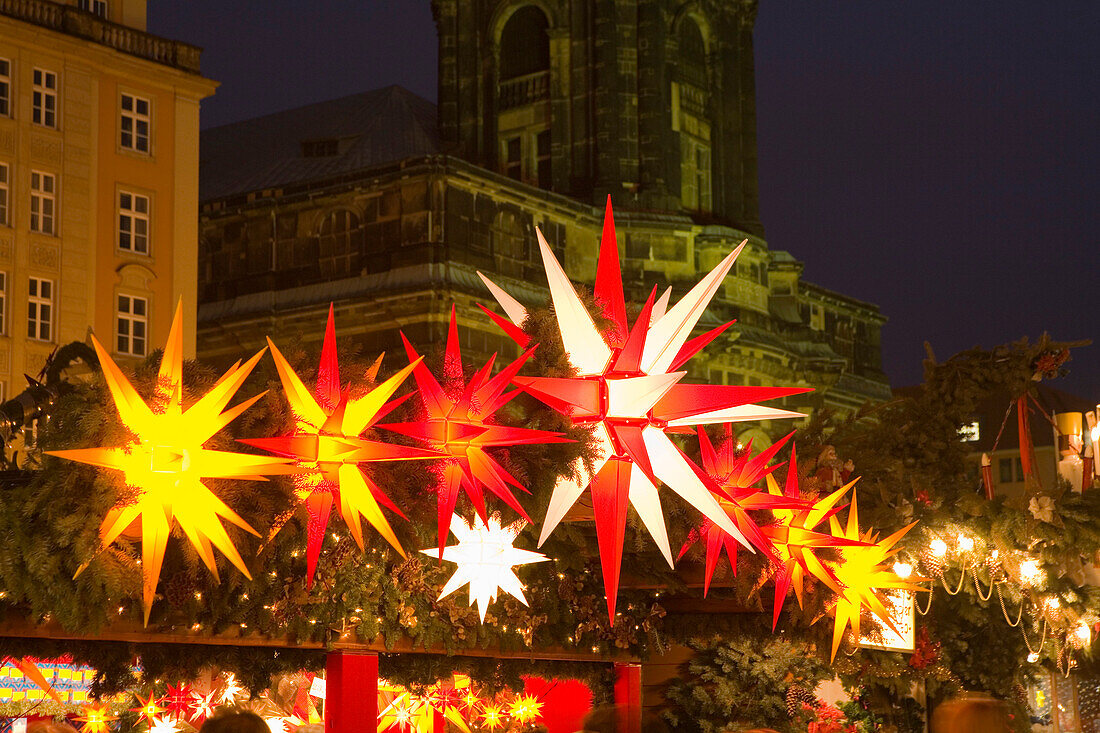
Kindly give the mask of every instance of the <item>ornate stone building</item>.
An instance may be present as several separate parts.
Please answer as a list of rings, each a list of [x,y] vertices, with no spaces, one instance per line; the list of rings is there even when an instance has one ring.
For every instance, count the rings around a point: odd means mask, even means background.
[[[793,410],[829,405],[847,410],[890,394],[880,366],[880,330],[885,319],[874,306],[802,281],[802,264],[786,252],[769,250],[758,215],[752,46],[753,2],[635,0],[435,0],[433,6],[439,37],[439,107],[395,86],[208,130],[202,134],[199,353],[230,360],[262,344],[263,338],[320,340],[328,302],[335,302],[340,333],[360,339],[368,351],[399,350],[398,328],[421,345],[441,340],[452,301],[458,304],[461,337],[468,351],[515,350],[474,304],[492,301],[475,274],[479,269],[530,304],[544,304],[547,292],[533,232],[538,225],[576,281],[592,282],[605,198],[612,195],[629,294],[641,301],[654,283],[673,286],[675,299],[744,238],[749,243],[699,328],[737,317],[735,328],[692,362],[693,377],[731,384],[810,385],[818,391],[787,400]]]
[[[146,0],[18,0],[0,0],[0,403],[25,389],[24,374],[38,375],[52,353],[69,342],[86,340],[90,330],[120,362],[137,362],[167,336],[176,301],[195,299],[198,228],[199,101],[213,94],[217,83],[200,76],[200,48],[146,33]],[[195,354],[195,320],[186,318],[184,326],[186,353]]]

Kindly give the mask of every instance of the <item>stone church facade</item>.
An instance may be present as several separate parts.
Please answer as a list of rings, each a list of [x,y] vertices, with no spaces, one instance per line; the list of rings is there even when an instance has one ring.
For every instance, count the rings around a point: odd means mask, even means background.
[[[592,283],[606,195],[613,200],[628,297],[643,301],[653,284],[672,286],[674,301],[744,238],[749,243],[701,322],[700,331],[735,317],[736,326],[690,363],[691,377],[723,384],[813,385],[817,391],[787,399],[788,409],[836,408],[845,411],[891,394],[881,367],[880,331],[885,319],[875,306],[808,283],[793,255],[768,249],[758,211],[752,45],[755,2],[652,0],[433,0],[439,39],[439,106],[395,86],[207,130],[202,139],[199,350],[204,358],[229,360],[262,345],[265,334],[279,341],[320,341],[329,302],[335,303],[339,333],[360,341],[367,352],[389,351],[400,364],[399,329],[424,348],[442,340],[452,302],[458,305],[460,333],[466,352],[514,354],[515,348],[475,306],[492,300],[475,274],[481,270],[530,306],[546,303],[547,293],[533,230],[538,225],[575,281]]]

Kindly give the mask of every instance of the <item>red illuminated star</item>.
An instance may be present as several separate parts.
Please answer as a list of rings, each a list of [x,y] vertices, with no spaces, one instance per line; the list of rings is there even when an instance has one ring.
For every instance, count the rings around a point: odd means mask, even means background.
[[[716,451],[705,431],[700,427],[698,433],[704,472],[714,483],[714,492],[721,507],[752,546],[761,551],[774,562],[779,562],[775,547],[767,536],[747,512],[755,510],[793,509],[803,507],[805,503],[799,497],[773,496],[758,486],[763,477],[778,468],[779,464],[769,466],[768,463],[794,433],[789,434],[755,457],[751,457],[751,441],[739,455],[731,424],[727,424],[725,437]],[[723,548],[727,554],[732,572],[737,574],[737,539],[706,519],[699,529],[691,532],[680,552],[679,558],[698,540],[703,539],[706,547],[704,597],[707,593]]]
[[[487,489],[529,522],[529,517],[509,487],[527,490],[487,452],[488,448],[533,444],[569,442],[557,433],[539,430],[504,426],[496,422],[494,415],[522,390],[506,391],[517,372],[534,351],[529,349],[494,377],[490,377],[495,355],[465,383],[464,379],[455,313],[452,309],[446,347],[444,367],[444,387],[424,364],[410,342],[402,335],[425,412],[423,419],[413,422],[386,424],[379,427],[422,440],[434,449],[447,453],[450,458],[442,462],[438,484],[438,526],[440,559],[460,491],[466,492],[482,522],[488,519],[483,488]]]

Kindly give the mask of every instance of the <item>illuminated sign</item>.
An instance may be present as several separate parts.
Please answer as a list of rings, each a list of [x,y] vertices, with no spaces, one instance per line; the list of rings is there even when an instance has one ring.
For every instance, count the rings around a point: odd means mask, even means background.
[[[864,648],[911,652],[915,651],[915,627],[914,596],[911,591],[901,590],[885,590],[882,594],[896,632],[872,614],[864,632],[860,635],[859,646]]]

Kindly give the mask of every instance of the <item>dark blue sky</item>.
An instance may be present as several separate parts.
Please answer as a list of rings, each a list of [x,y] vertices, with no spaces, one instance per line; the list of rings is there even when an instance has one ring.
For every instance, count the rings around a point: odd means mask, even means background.
[[[1064,340],[1097,337],[1100,310],[1100,16],[1097,0],[932,2],[761,0],[755,35],[761,207],[770,247],[789,251],[805,263],[807,280],[879,305],[890,320],[884,332],[884,364],[895,385],[920,382],[924,340],[931,342],[941,360],[972,345],[990,346],[1047,331]],[[150,31],[204,46],[203,73],[223,83],[215,97],[203,104],[203,127],[396,83],[435,99],[436,41],[428,0],[315,0],[307,4],[285,0],[152,2],[150,3]],[[1100,345],[1077,350],[1070,378],[1058,385],[1100,402]]]

